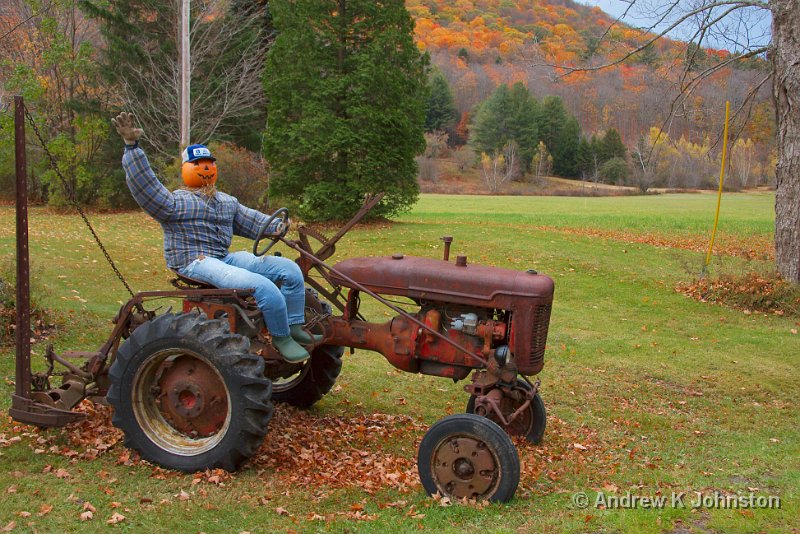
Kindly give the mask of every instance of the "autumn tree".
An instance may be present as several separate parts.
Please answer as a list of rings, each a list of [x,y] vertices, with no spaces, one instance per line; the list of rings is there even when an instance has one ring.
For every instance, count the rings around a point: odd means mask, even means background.
[[[340,0],[333,2],[318,0],[270,3],[278,35],[267,57],[265,88],[269,101],[264,150],[273,172],[273,191],[298,208],[304,217],[312,219],[347,219],[359,209],[365,193],[387,192],[386,196],[373,212],[373,216],[391,216],[409,208],[418,196],[414,156],[425,149],[423,130],[427,97],[427,57],[420,54],[413,40],[413,21],[400,0],[377,3],[371,0]]]
[[[800,284],[800,134],[800,114],[794,97],[800,93],[800,71],[796,67],[800,60],[800,9],[797,0],[703,0],[699,2],[672,0],[658,5],[657,22],[644,30],[650,36],[646,41],[614,61],[601,65],[566,66],[566,73],[596,71],[619,65],[676,29],[683,29],[689,36],[683,73],[679,78],[680,100],[685,103],[703,83],[728,66],[766,56],[771,65],[771,71],[757,80],[748,94],[752,97],[763,84],[770,82],[775,105],[777,158],[776,173],[775,232],[776,267],[784,279]],[[709,64],[703,47],[714,38],[736,52]],[[652,16],[653,5],[641,0],[632,0],[625,13],[649,12]],[[772,19],[771,32],[763,29],[769,15]],[[605,34],[610,38],[615,34],[613,24]],[[681,102],[675,101],[672,110],[681,109]],[[740,108],[744,109],[752,100],[748,97]]]
[[[110,96],[104,90],[97,63],[99,35],[96,25],[85,17],[73,0],[54,0],[45,8],[39,3],[26,0],[8,0],[0,18],[0,79],[4,89],[23,96],[47,148],[58,160],[60,170],[66,182],[66,187],[46,162],[39,140],[35,138],[31,149],[37,156],[30,159],[32,198],[62,206],[70,196],[82,203],[98,203],[115,206],[120,199],[129,197],[122,182],[104,179],[112,170],[103,161],[104,142],[108,135],[107,117],[102,111],[108,109]],[[10,142],[4,145],[0,161],[14,158]],[[10,175],[5,173],[5,181],[10,180]]]
[[[166,158],[173,158],[178,154],[180,90],[179,2],[168,0],[131,0],[124,2],[108,2],[101,0],[80,0],[82,8],[91,16],[98,20],[106,42],[102,62],[103,73],[116,94],[119,106],[134,111],[145,132],[147,142]],[[213,139],[224,139],[244,126],[261,130],[264,118],[258,111],[264,104],[261,76],[268,41],[265,37],[265,14],[257,2],[233,12],[224,10],[225,4],[212,0],[193,0],[191,4],[190,29],[191,64],[191,138],[193,142],[206,143]],[[258,140],[249,139],[249,144],[258,144]]]

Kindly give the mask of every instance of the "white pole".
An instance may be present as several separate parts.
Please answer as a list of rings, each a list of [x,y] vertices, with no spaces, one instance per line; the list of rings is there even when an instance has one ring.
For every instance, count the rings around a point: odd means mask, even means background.
[[[190,141],[190,51],[189,26],[190,0],[182,0],[181,5],[181,79],[180,102],[181,127],[180,136],[180,148],[182,149],[189,145]]]

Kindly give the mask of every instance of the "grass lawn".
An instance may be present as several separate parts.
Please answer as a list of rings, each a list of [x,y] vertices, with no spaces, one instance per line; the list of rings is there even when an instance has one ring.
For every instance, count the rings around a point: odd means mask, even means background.
[[[509,505],[443,505],[425,496],[415,474],[416,447],[427,427],[446,414],[461,412],[468,399],[459,382],[396,372],[380,355],[359,351],[345,357],[343,373],[332,392],[306,413],[278,407],[264,445],[251,463],[233,476],[213,472],[195,476],[164,471],[132,458],[108,425],[108,411],[102,409],[79,429],[40,431],[0,419],[0,528],[46,532],[107,530],[106,522],[119,513],[114,528],[147,531],[396,531],[486,529],[490,531],[781,532],[800,530],[800,413],[796,407],[800,385],[799,317],[748,313],[692,300],[675,291],[676,284],[699,276],[716,203],[714,194],[633,197],[585,198],[423,195],[413,210],[392,223],[358,227],[340,241],[336,258],[397,253],[441,258],[443,235],[454,235],[453,254],[466,253],[471,261],[515,269],[535,268],[556,280],[556,293],[541,390],[548,412],[548,428],[541,446],[517,442],[524,473],[516,497]],[[39,305],[53,310],[58,328],[32,347],[38,369],[47,343],[59,350],[95,350],[111,331],[109,320],[128,297],[78,217],[34,208],[29,215],[34,297]],[[772,238],[774,194],[731,194],[724,197],[718,242],[724,253],[713,256],[711,274],[770,270],[768,245]],[[161,227],[139,212],[90,217],[113,257],[135,290],[169,288],[161,254]],[[714,494],[780,498],[780,509],[692,507],[698,493],[713,501]],[[14,208],[0,210],[0,273],[14,270]],[[8,340],[0,348],[0,410],[7,411],[14,378],[14,347]],[[667,497],[661,509],[596,507],[604,498],[627,497]],[[389,312],[367,302],[367,317],[380,321]],[[727,252],[750,248],[762,252],[746,257]],[[251,242],[237,239],[233,248],[250,248]],[[580,507],[581,491],[590,505]],[[80,521],[87,509],[94,517]]]

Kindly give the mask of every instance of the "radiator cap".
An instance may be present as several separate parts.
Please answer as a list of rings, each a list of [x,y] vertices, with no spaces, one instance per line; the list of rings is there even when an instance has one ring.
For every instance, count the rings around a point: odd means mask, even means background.
[[[404,255],[401,253],[396,253],[392,255],[392,259],[399,260],[404,258]]]

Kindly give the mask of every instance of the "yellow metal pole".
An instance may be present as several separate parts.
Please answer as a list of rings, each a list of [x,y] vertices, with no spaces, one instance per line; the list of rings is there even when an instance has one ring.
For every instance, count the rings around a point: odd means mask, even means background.
[[[704,270],[709,265],[718,225],[725,172],[727,152],[728,133],[729,127],[730,102],[726,100],[725,111],[724,133],[723,140],[722,159],[720,171],[718,195],[715,219],[708,251],[706,256]]]

